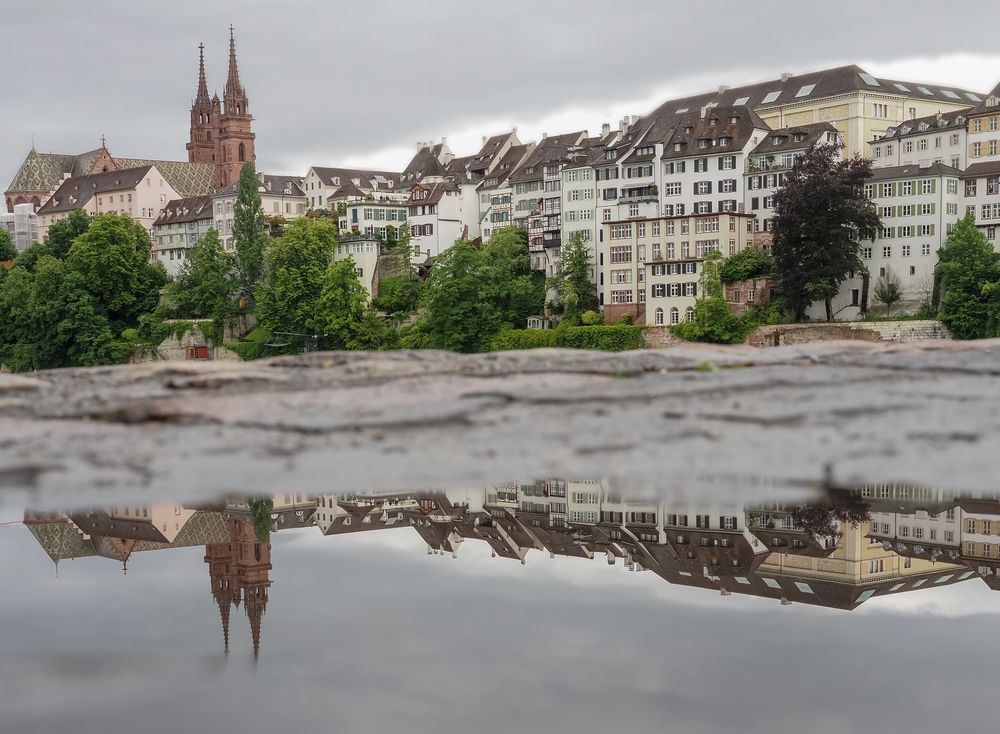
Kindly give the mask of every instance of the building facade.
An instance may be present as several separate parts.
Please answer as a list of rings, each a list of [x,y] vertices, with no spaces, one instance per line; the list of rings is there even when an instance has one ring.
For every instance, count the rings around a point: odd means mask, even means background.
[[[297,177],[257,173],[259,183],[258,192],[261,199],[261,212],[268,217],[279,217],[285,220],[291,220],[303,215],[306,210],[305,197],[302,190],[302,179]],[[226,251],[235,253],[235,242],[233,234],[233,224],[235,216],[235,205],[238,194],[239,181],[212,195],[214,226]]]
[[[38,218],[32,203],[22,203],[14,206],[12,213],[0,212],[0,227],[8,232],[12,243],[15,249],[20,252],[39,242]]]
[[[192,247],[214,227],[212,197],[207,196],[172,200],[166,206],[153,224],[153,258],[162,263],[170,276],[175,277],[186,259],[188,250]]]

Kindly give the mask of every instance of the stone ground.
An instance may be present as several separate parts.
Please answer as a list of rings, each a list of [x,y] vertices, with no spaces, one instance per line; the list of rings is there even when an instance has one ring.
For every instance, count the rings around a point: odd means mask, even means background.
[[[435,352],[327,353],[249,363],[157,363],[0,376],[0,489],[40,502],[107,500],[117,491],[141,492],[143,499],[189,499],[227,492],[341,492],[364,489],[437,488],[521,480],[544,476],[606,476],[625,490],[726,491],[748,486],[811,487],[827,481],[839,486],[895,481],[972,489],[993,489],[1000,465],[1000,341],[969,343],[941,341],[903,344],[832,342],[775,348],[687,346],[620,354],[546,350],[469,356]]]

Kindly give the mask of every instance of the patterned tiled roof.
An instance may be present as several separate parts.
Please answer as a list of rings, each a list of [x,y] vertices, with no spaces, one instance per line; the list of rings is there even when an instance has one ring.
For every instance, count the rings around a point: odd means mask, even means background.
[[[40,545],[53,561],[57,562],[62,559],[86,557],[95,555],[95,550],[91,542],[85,539],[83,533],[67,519],[62,521],[37,523],[29,522],[24,523]]]
[[[185,198],[199,196],[214,192],[215,170],[213,164],[190,163],[186,162],[120,158],[114,158],[120,169],[129,169],[147,166],[155,166],[170,186],[181,196]]]
[[[28,154],[8,188],[9,192],[50,192],[57,188],[66,174],[72,175],[78,156],[48,153],[40,153],[33,148]]]

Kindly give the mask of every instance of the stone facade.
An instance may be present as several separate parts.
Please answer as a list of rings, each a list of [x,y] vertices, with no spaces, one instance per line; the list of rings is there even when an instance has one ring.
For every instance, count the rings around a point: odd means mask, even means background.
[[[911,342],[930,340],[950,340],[951,336],[944,325],[937,321],[886,321],[882,322],[856,322],[789,324],[759,327],[749,335],[748,342],[751,346],[762,347],[771,347],[800,344],[823,341],[864,341]]]

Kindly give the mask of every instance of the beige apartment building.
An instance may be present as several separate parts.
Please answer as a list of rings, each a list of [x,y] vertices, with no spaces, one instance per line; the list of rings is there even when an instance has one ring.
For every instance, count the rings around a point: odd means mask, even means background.
[[[728,212],[605,222],[599,234],[601,277],[599,292],[607,323],[617,322],[627,313],[635,323],[654,325],[676,324],[683,320],[693,320],[695,302],[699,294],[699,282],[705,258],[713,252],[727,257],[753,245],[755,216],[742,213]]]
[[[72,211],[80,209],[91,215],[114,213],[131,217],[153,237],[153,225],[169,202],[180,197],[154,165],[130,169],[110,171],[66,179],[49,199],[38,211],[39,240],[44,241],[50,226],[56,221],[67,218]]]

